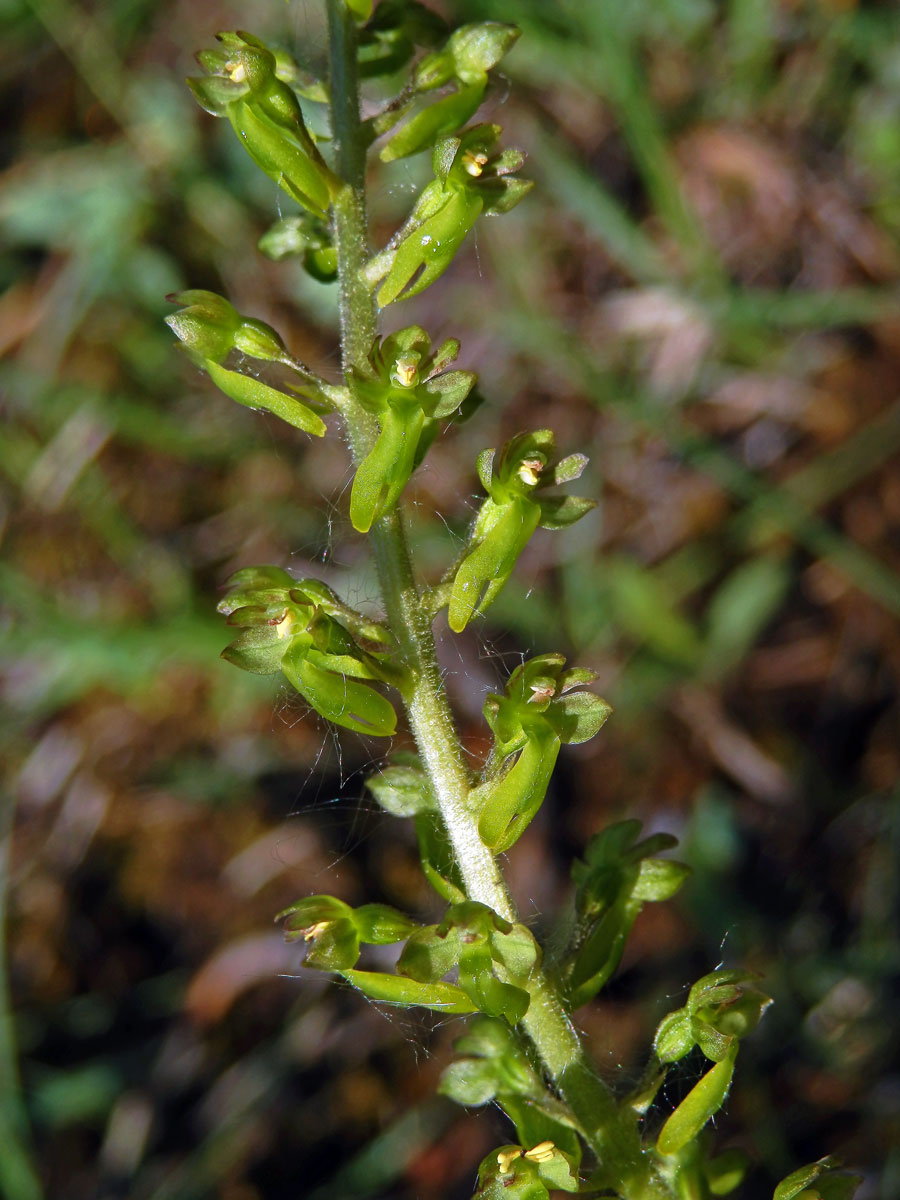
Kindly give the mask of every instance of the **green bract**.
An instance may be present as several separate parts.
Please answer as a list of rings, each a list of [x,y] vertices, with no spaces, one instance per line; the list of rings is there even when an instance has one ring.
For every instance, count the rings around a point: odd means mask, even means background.
[[[229,624],[243,630],[222,654],[230,662],[254,673],[271,674],[280,670],[311,707],[328,720],[355,731],[388,737],[396,731],[396,713],[387,699],[362,680],[374,680],[403,686],[404,674],[390,663],[384,651],[385,631],[349,609],[324,584],[310,580],[297,581],[279,568],[246,568],[230,578],[228,595],[219,603],[219,611],[227,615]],[[367,639],[374,643],[370,650],[361,645],[357,638]]]
[[[351,522],[358,531],[366,532],[375,520],[395,505],[411,475],[437,431],[437,421],[453,414],[467,397],[476,380],[472,372],[446,369],[458,356],[459,344],[455,339],[447,339],[432,354],[430,338],[421,327],[412,326],[375,343],[369,359],[371,374],[353,373],[354,392],[359,402],[379,420],[380,432],[374,446],[357,469],[351,492],[350,507]]]
[[[477,125],[457,136],[444,138],[436,144],[431,163],[436,177],[422,192],[409,218],[390,249],[375,257],[366,269],[366,280],[373,285],[383,278],[377,294],[378,304],[385,306],[401,298],[407,299],[424,290],[446,270],[470,229],[480,215],[510,211],[532,187],[531,182],[513,177],[524,163],[524,153],[515,149],[493,152],[500,133],[499,125]]]
[[[258,39],[246,32],[237,31],[218,34],[223,50],[201,52],[196,58],[207,74],[187,81],[200,105],[214,116],[227,118],[245,149],[260,169],[302,206],[317,216],[325,216],[339,187],[339,182],[322,158],[305,125],[297,95],[279,75],[279,66],[275,54]]]
[[[594,508],[595,501],[576,497],[547,497],[540,494],[543,489],[578,479],[589,461],[583,454],[573,454],[553,465],[555,439],[552,430],[518,434],[506,444],[497,458],[493,449],[482,452],[477,463],[479,477],[488,495],[472,527],[466,552],[453,580],[448,615],[451,629],[461,633],[473,615],[483,613],[505,584],[535,528],[557,529],[572,524]]]

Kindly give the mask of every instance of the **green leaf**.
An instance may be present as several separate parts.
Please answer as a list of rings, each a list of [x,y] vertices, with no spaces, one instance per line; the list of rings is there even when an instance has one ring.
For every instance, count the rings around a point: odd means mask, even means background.
[[[697,1135],[707,1122],[721,1107],[727,1096],[733,1074],[738,1047],[735,1043],[726,1057],[703,1076],[667,1120],[657,1140],[657,1150],[664,1155],[675,1154]]]
[[[367,21],[371,18],[374,5],[374,0],[345,0],[348,9],[357,21],[363,22]]]
[[[424,984],[409,978],[382,973],[356,970],[348,970],[340,972],[351,984],[373,1000],[400,1006],[418,1006],[449,1014],[463,1014],[475,1012],[476,1007],[462,989],[450,983],[439,982]]]
[[[694,1046],[695,1042],[690,1013],[686,1009],[682,1008],[669,1014],[660,1022],[654,1037],[654,1051],[661,1062],[669,1063],[678,1061],[686,1056]]]
[[[319,416],[295,398],[266,385],[258,380],[224,368],[209,359],[203,364],[214,383],[230,398],[240,404],[254,409],[268,411],[295,427],[320,437],[326,433],[326,426]]]
[[[409,917],[390,906],[383,904],[371,903],[359,907],[354,910],[352,918],[362,943],[374,945],[392,944],[407,939],[419,926]]]

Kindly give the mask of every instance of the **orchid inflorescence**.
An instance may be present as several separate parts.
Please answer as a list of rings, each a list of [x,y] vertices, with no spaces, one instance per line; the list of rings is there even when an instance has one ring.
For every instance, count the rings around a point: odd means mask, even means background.
[[[749,972],[719,969],[704,977],[659,1025],[644,1076],[629,1094],[616,1098],[593,1068],[570,1018],[602,989],[618,966],[628,934],[644,905],[672,898],[688,876],[688,867],[666,856],[675,839],[661,833],[640,841],[640,823],[626,820],[595,834],[572,872],[574,885],[566,932],[545,951],[515,912],[495,858],[516,844],[542,806],[561,747],[596,737],[612,710],[589,686],[596,676],[553,652],[526,659],[483,707],[493,744],[479,770],[467,766],[440,683],[431,624],[441,609],[457,635],[492,606],[536,531],[570,527],[593,509],[594,501],[560,491],[582,475],[588,459],[578,452],[559,457],[551,429],[524,431],[478,456],[475,469],[485,494],[457,559],[430,588],[414,579],[400,509],[412,477],[443,430],[472,415],[481,400],[474,372],[455,367],[461,345],[453,336],[438,343],[417,323],[380,337],[376,312],[418,295],[442,277],[481,217],[508,213],[529,193],[522,150],[503,146],[499,125],[475,119],[496,85],[498,65],[519,37],[514,26],[490,20],[450,30],[436,13],[414,0],[327,0],[332,78],[346,96],[305,72],[289,54],[242,30],[218,34],[218,47],[197,54],[203,73],[187,81],[204,110],[229,122],[248,156],[299,209],[279,218],[258,245],[274,261],[296,256],[314,278],[341,288],[343,379],[327,381],[293,356],[277,332],[211,291],[189,290],[170,297],[180,307],[167,321],[193,362],[235,402],[270,413],[313,437],[346,433],[355,465],[348,514],[354,530],[370,536],[386,612],[380,621],[358,611],[319,580],[296,578],[280,566],[245,567],[231,577],[219,608],[236,634],[223,656],[248,672],[281,675],[319,717],[358,734],[392,739],[403,706],[419,753],[396,753],[366,784],[385,813],[414,822],[424,874],[445,907],[437,923],[422,923],[382,903],[352,906],[328,894],[306,896],[280,914],[287,937],[306,944],[305,966],[334,973],[374,1001],[473,1016],[441,1081],[441,1091],[464,1106],[500,1105],[519,1139],[494,1151],[481,1164],[475,1195],[483,1200],[548,1200],[551,1191],[656,1200],[726,1195],[740,1184],[747,1163],[739,1152],[713,1155],[705,1127],[727,1098],[741,1039],[753,1030],[769,1002]],[[431,173],[405,220],[383,247],[369,254],[364,226],[366,153],[376,147],[381,164],[430,153]],[[823,1159],[786,1178],[775,1200],[849,1200],[855,1183]],[[673,1108],[658,1100],[669,1067],[692,1053],[705,1065],[696,1084]],[[394,78],[411,62],[408,81],[364,120],[355,95],[359,79]],[[371,970],[365,946],[401,945],[393,970]],[[318,136],[324,106],[330,110],[332,146]]]

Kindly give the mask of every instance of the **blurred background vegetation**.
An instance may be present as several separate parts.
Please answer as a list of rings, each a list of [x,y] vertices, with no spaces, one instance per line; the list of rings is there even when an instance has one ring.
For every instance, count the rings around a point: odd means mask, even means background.
[[[900,671],[900,12],[893,0],[434,0],[449,20],[510,19],[524,31],[486,112],[529,152],[536,193],[510,217],[484,223],[447,278],[388,319],[457,335],[490,403],[437,448],[414,482],[413,535],[426,569],[438,574],[471,515],[476,451],[521,428],[553,425],[561,447],[589,449],[600,512],[564,535],[538,536],[489,618],[443,649],[470,751],[483,749],[482,697],[523,654],[561,648],[597,670],[616,715],[596,742],[564,754],[549,803],[508,860],[521,909],[539,927],[564,897],[570,861],[594,830],[627,814],[679,835],[695,876],[679,901],[644,913],[613,985],[579,1017],[610,1080],[636,1078],[656,1020],[719,961],[756,968],[777,1001],[744,1052],[719,1138],[745,1147],[758,1164],[742,1194],[763,1198],[790,1168],[832,1151],[866,1174],[859,1200],[890,1200],[900,1194],[898,706]],[[226,636],[214,612],[217,588],[235,567],[270,562],[320,576],[352,598],[375,597],[363,545],[346,520],[347,460],[338,438],[314,446],[291,429],[228,404],[172,345],[164,295],[185,286],[213,288],[280,329],[294,352],[326,373],[336,371],[334,291],[253,248],[284,202],[219,123],[199,112],[182,81],[217,29],[245,27],[321,67],[324,45],[319,0],[247,4],[227,0],[3,0],[0,309],[4,430],[0,450],[4,798],[0,812],[6,936],[0,992],[0,1191],[11,1200],[240,1200],[469,1198],[477,1160],[507,1134],[497,1113],[466,1113],[432,1095],[459,1026],[386,1013],[310,971],[271,925],[274,913],[301,895],[321,890],[433,913],[409,833],[362,798],[362,776],[385,748],[331,735],[270,680],[248,677],[217,659]],[[424,168],[407,162],[372,178],[378,234],[402,217]],[[670,1086],[669,1100],[697,1076],[691,1061]]]

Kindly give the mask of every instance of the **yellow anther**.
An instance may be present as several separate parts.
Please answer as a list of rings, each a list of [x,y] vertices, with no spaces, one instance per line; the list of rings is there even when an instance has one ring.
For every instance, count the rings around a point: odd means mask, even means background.
[[[417,375],[417,362],[407,358],[401,358],[396,361],[393,374],[393,381],[404,387],[410,387],[415,383]]]
[[[551,684],[531,684],[530,687],[533,694],[528,701],[530,703],[542,703],[552,698],[556,693],[555,687]]]
[[[327,920],[323,920],[307,928],[303,932],[303,936],[305,941],[309,942],[313,941],[319,937],[331,923]]]
[[[229,79],[233,82],[238,83],[244,82],[246,78],[246,69],[241,61],[227,63],[225,69]]]
[[[523,1151],[519,1146],[508,1150],[503,1150],[497,1154],[497,1161],[500,1167],[500,1174],[505,1175],[511,1173],[511,1163],[522,1156]]]
[[[539,482],[544,466],[544,462],[536,458],[531,459],[526,459],[519,465],[517,473],[520,479],[529,486],[534,486]]]
[[[525,1152],[525,1158],[537,1163],[543,1163],[551,1160],[554,1156],[556,1151],[555,1144],[551,1141],[547,1140],[538,1144],[531,1149]]]
[[[286,609],[282,616],[276,620],[269,623],[276,626],[277,631],[277,635],[281,640],[292,635],[294,624],[294,616]]]
[[[467,173],[474,177],[479,177],[482,173],[484,167],[488,161],[488,156],[482,152],[475,152],[467,151],[462,157],[462,163]]]

